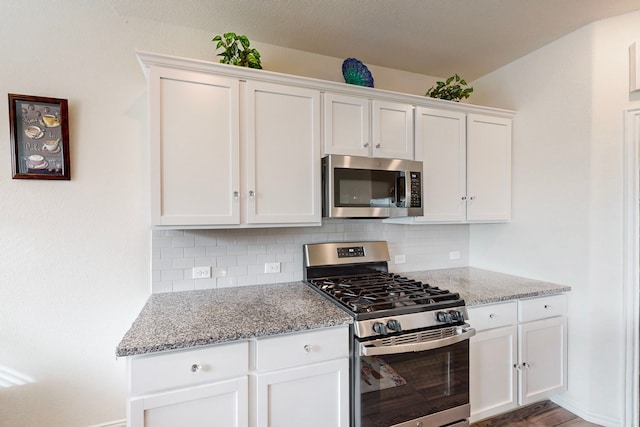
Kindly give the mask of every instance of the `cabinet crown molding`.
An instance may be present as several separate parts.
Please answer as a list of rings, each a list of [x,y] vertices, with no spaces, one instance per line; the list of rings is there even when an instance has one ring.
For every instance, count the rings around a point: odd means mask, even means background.
[[[473,113],[482,113],[511,118],[515,115],[515,111],[510,110],[456,102],[421,96],[353,85],[287,74],[264,70],[253,69],[203,60],[175,56],[144,51],[136,51],[136,55],[145,75],[148,76],[149,69],[154,66],[168,67],[177,69],[211,73],[216,75],[232,77],[240,79],[276,83],[315,89],[323,92],[327,91],[372,99],[406,103],[418,106]]]

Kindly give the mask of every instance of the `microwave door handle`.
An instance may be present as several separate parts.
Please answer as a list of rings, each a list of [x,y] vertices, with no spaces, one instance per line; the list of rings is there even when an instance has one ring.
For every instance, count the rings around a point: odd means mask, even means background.
[[[411,175],[410,171],[405,171],[404,176],[404,192],[405,202],[404,207],[408,208],[412,207],[411,202],[412,202],[411,195]]]
[[[422,342],[416,343],[392,345],[393,346],[368,346],[364,343],[359,343],[359,352],[360,356],[369,356],[395,354],[401,353],[427,351],[443,347],[469,339],[476,334],[476,330],[473,328],[465,328],[462,333],[446,338]]]

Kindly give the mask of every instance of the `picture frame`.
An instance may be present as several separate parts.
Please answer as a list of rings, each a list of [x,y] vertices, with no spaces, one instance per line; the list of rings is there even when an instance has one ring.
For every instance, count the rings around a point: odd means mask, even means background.
[[[64,99],[14,94],[8,94],[11,145],[12,165],[12,179],[70,180],[69,126],[68,121],[68,101]]]

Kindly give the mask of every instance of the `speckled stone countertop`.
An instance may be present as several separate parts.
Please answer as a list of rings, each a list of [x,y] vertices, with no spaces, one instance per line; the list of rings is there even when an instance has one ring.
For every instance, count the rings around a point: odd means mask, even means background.
[[[464,300],[467,306],[472,306],[545,295],[571,291],[571,287],[563,285],[506,274],[470,267],[446,269],[402,273],[402,275],[440,288],[459,293]]]
[[[351,316],[318,294],[302,282],[288,283],[210,290],[152,294],[137,318],[116,348],[116,356],[129,356],[198,346],[340,325],[352,323]]]

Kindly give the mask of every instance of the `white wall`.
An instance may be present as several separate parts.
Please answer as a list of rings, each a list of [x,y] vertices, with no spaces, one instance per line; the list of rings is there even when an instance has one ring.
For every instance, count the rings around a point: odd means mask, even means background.
[[[115,347],[150,294],[150,246],[145,79],[133,52],[138,49],[202,59],[215,58],[212,35],[229,29],[212,29],[210,33],[118,16],[109,0],[2,0],[0,10],[0,98],[9,93],[65,98],[69,100],[71,145],[71,181],[11,180],[7,101],[0,102],[0,379],[17,373],[28,377],[28,384],[5,388],[0,386],[0,426],[87,426],[125,418],[125,360],[115,360]],[[341,81],[340,66],[343,59],[322,57],[256,43],[262,52],[266,69]],[[422,94],[433,84],[434,78],[370,66],[379,88]]]
[[[628,45],[640,39],[640,13],[631,13],[587,26],[474,82],[476,89],[474,102],[492,102],[519,111],[514,123],[513,168],[513,222],[502,225],[471,225],[470,246],[471,265],[572,285],[569,310],[569,392],[558,399],[562,404],[594,422],[603,425],[622,425],[624,413],[624,313],[622,265],[623,110],[637,107],[639,98],[628,94]]]

